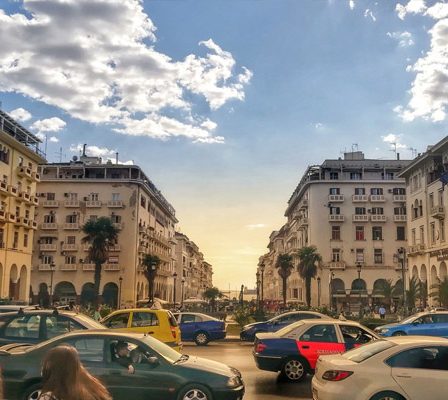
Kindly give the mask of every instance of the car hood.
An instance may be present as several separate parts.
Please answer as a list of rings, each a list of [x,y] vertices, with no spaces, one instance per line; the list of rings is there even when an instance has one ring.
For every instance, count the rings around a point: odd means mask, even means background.
[[[240,375],[238,370],[227,365],[219,362],[199,357],[189,356],[188,360],[185,361],[177,365],[179,365],[185,368],[199,370],[213,373],[225,376],[231,377],[235,375]]]
[[[253,328],[265,326],[267,322],[266,321],[264,322],[257,322],[245,325],[243,328],[243,330],[245,330]]]
[[[397,323],[393,323],[391,324],[383,325],[376,328],[375,327],[375,331],[377,331],[377,332],[381,330],[382,329],[392,329],[400,326],[401,325]]]

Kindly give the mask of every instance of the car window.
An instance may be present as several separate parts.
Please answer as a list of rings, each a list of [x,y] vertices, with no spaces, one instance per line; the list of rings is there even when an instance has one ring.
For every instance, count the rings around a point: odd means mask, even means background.
[[[319,315],[307,313],[299,313],[298,316],[297,320],[306,319],[317,319],[322,318]]]
[[[434,322],[439,323],[448,323],[448,314],[436,314],[432,316],[434,317],[433,318]]]
[[[277,322],[280,323],[293,322],[299,319],[297,314],[290,314],[282,316],[281,316],[276,319]]]
[[[425,346],[404,351],[388,359],[386,363],[393,368],[408,368],[427,369],[448,370],[448,346]]]
[[[326,324],[321,325],[315,325],[310,328],[300,337],[300,341],[321,342],[338,342],[336,332],[334,325]]]
[[[112,316],[105,321],[104,324],[106,327],[114,329],[115,328],[125,328],[127,327],[130,314],[128,313],[120,313],[120,314]]]
[[[373,342],[357,348],[346,352],[342,354],[342,358],[343,357],[354,362],[359,363],[364,361],[371,357],[384,351],[392,347],[397,346],[393,342],[385,340],[379,340]]]
[[[5,330],[5,337],[20,338],[32,338],[36,339],[39,338],[40,323],[41,317],[40,315],[21,315],[23,316],[18,316],[12,319],[6,327]]]
[[[199,316],[192,314],[183,314],[181,319],[181,323],[187,323],[202,322],[202,318],[199,317]]]
[[[168,312],[168,316],[169,322],[171,327],[177,327],[178,325],[177,320],[177,316],[173,315],[171,312]]]
[[[363,329],[357,326],[349,325],[340,325],[341,332],[343,336],[345,342],[349,344],[364,344],[372,340],[373,336],[369,333]]]
[[[104,339],[96,338],[83,338],[81,339],[76,339],[68,342],[71,346],[75,347],[79,354],[81,362],[104,362],[104,346],[105,342]]]
[[[422,316],[418,318],[414,321],[414,323],[421,324],[429,324],[434,323],[433,319],[433,315],[428,314],[423,316]]]
[[[85,329],[80,324],[66,317],[60,316],[47,316],[45,323],[47,335],[47,338],[52,338],[72,331]]]
[[[158,326],[159,322],[158,318],[156,314],[151,312],[134,312],[133,315],[131,327],[136,327],[157,326]]]

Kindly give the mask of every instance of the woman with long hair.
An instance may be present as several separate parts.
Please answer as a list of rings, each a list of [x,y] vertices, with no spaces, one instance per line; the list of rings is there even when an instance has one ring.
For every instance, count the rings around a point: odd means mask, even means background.
[[[43,384],[42,393],[38,400],[112,400],[111,396],[107,390],[101,382],[90,374],[81,364],[77,350],[69,345],[63,345],[51,349],[47,354],[43,362],[42,372]]]

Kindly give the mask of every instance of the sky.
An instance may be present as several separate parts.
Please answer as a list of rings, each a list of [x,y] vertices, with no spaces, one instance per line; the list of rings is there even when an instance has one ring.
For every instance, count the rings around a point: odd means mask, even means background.
[[[343,151],[358,148],[369,158],[393,158],[395,145],[402,158],[410,159],[446,135],[448,92],[448,3],[438,0],[140,0],[0,0],[0,107],[43,139],[49,161],[69,160],[87,142],[89,154],[113,159],[117,150],[121,162],[139,164],[176,209],[179,230],[195,241],[214,268],[214,284],[224,290],[236,289],[242,284],[253,288],[258,257],[266,252],[269,234],[282,226],[287,202],[308,165],[340,157]]]

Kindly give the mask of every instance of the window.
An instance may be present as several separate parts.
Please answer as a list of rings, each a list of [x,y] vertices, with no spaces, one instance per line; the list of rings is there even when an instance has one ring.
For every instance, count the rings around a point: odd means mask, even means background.
[[[13,249],[17,249],[18,248],[19,234],[16,230],[14,233],[13,240],[13,246],[12,244]]]
[[[359,263],[363,263],[364,261],[364,249],[356,249],[356,262]]]
[[[423,244],[425,243],[424,232],[424,227],[422,226],[421,225],[419,229],[420,233],[420,243]]]
[[[55,215],[53,214],[47,214],[49,215],[44,215],[44,223],[55,223]]]
[[[341,240],[341,231],[340,226],[333,225],[331,229],[332,230],[331,235],[332,240]]]
[[[431,193],[429,195],[429,207],[432,208],[434,207],[434,195],[435,194]]]
[[[406,215],[406,207],[394,207],[394,215]]]
[[[365,188],[355,188],[355,195],[365,195],[366,193],[366,192]]]
[[[141,198],[140,203],[143,208],[146,208],[146,198],[143,196],[141,196]]]
[[[371,213],[374,215],[383,215],[384,213],[384,208],[380,207],[374,207],[371,209]]]
[[[330,172],[330,180],[338,180],[338,172]]]
[[[411,234],[412,241],[412,245],[415,245],[416,243],[416,230],[414,229],[412,229]]]
[[[55,193],[47,193],[46,195],[46,199],[52,201],[56,200],[55,199]]]
[[[448,346],[425,346],[404,351],[388,359],[386,362],[391,368],[402,368],[438,370],[448,370]]]
[[[329,207],[330,215],[340,215],[340,207]]]
[[[112,201],[119,201],[120,199],[120,193],[112,193]]]
[[[396,236],[398,241],[402,241],[406,240],[405,233],[405,227],[403,226],[397,226],[397,234]],[[415,231],[414,232],[415,234]]]
[[[23,316],[18,316],[11,320],[7,326],[4,332],[5,337],[14,338],[24,338],[37,339],[39,338],[40,324],[41,319],[40,315],[25,315]]]
[[[16,218],[19,218],[20,216],[20,206],[16,206],[15,210],[15,214]]]
[[[333,248],[332,251],[332,262],[340,262],[341,260],[341,250],[338,248]]]
[[[68,193],[68,197],[70,201],[77,201],[78,199],[78,194],[76,193]]]
[[[25,218],[28,219],[30,218],[30,210],[26,209],[25,212]]]
[[[375,227],[372,227],[372,240],[383,240],[382,229],[382,227],[377,226],[373,226]]]
[[[71,265],[76,264],[76,256],[72,255],[68,256],[65,256],[65,264],[67,264]]]
[[[406,189],[404,188],[394,188],[393,190],[393,194],[396,195],[405,195],[406,193]]]
[[[348,349],[354,348],[355,346],[363,344],[370,342],[373,338],[373,336],[363,329],[357,326],[347,325],[340,325],[341,332],[343,336],[345,342],[347,346],[345,347]]]
[[[121,313],[117,315],[115,315],[111,317],[104,322],[104,324],[106,327],[114,329],[115,328],[125,328],[127,327],[130,314],[128,312],[126,313]]]
[[[436,240],[435,224],[434,222],[430,224],[430,236],[431,244],[435,244]]]
[[[145,312],[133,312],[133,315],[131,327],[139,327],[154,326],[158,326],[159,322],[156,314],[155,313]]]
[[[381,188],[371,188],[370,193],[372,195],[383,195],[383,189]]]
[[[24,248],[28,247],[28,234],[25,233],[23,239],[23,247],[26,247]]]
[[[202,322],[202,318],[196,315],[190,314],[183,314],[181,317],[181,323],[189,323]]]
[[[66,216],[66,223],[77,223],[77,216],[78,218],[77,214],[71,214]]]
[[[4,229],[2,229],[4,228],[0,229],[0,248],[4,248],[5,247],[4,238]]]
[[[362,207],[355,207],[355,214],[358,215],[366,215],[366,208]]]
[[[383,176],[385,180],[393,180],[394,178],[394,173],[392,172],[386,172],[385,176],[384,174]]]
[[[445,233],[444,220],[440,220],[439,223],[439,229],[440,241],[443,242],[445,241]]]
[[[385,340],[377,340],[364,346],[358,347],[343,354],[342,357],[343,357],[354,362],[359,363],[364,361],[371,357],[384,351],[397,345],[393,344],[395,343]]]
[[[89,362],[104,362],[104,352],[105,344],[104,339],[97,338],[91,337],[93,338],[77,339],[79,340],[68,341],[70,345],[74,347],[78,352],[80,359],[82,363]]]
[[[97,193],[90,193],[89,197],[89,201],[98,201],[99,199],[99,194]]]
[[[111,217],[112,222],[115,223],[121,223],[121,217],[120,215],[112,214]]]
[[[336,343],[338,342],[334,325],[326,324],[318,325],[313,326],[309,329],[300,337],[299,341],[310,342],[327,342]]]
[[[443,206],[444,205],[443,194],[443,190],[439,190],[438,193],[438,204],[439,206]]]
[[[330,188],[329,190],[329,194],[332,195],[339,195],[340,193],[340,188]]]
[[[76,236],[67,236],[66,239],[66,244],[76,244]]]
[[[53,262],[53,256],[51,255],[43,255],[42,258],[42,263],[45,264],[52,264]]]
[[[374,249],[374,264],[383,264],[383,253],[382,249]]]
[[[351,173],[350,174],[350,180],[361,180],[362,178],[362,173],[358,172],[353,172]]]
[[[58,315],[60,316],[47,316],[45,322],[47,334],[48,339],[76,330],[80,330],[84,329],[81,325],[74,321],[70,320],[71,319]]]
[[[90,221],[96,221],[98,218],[98,216],[96,215],[90,215],[89,218]]]
[[[365,234],[364,227],[362,226],[356,226],[355,229],[355,240],[360,241],[364,241],[365,239]]]

